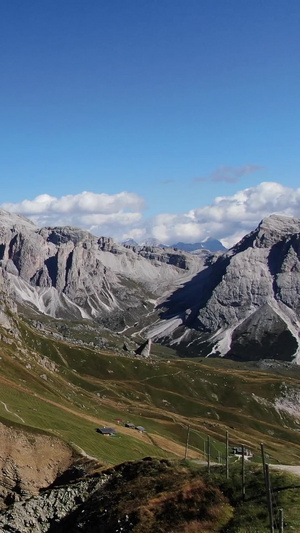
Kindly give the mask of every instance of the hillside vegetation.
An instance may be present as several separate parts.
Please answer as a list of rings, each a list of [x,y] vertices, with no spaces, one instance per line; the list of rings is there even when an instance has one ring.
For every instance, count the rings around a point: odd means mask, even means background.
[[[34,497],[22,502],[16,502],[0,515],[0,529],[22,533],[62,533],[66,531],[92,533],[99,531],[106,533],[150,533],[155,532],[164,533],[268,533],[271,529],[262,467],[248,465],[246,469],[245,482],[245,496],[242,495],[241,472],[241,464],[237,464],[230,468],[230,476],[226,481],[225,470],[221,466],[212,467],[209,476],[206,468],[193,462],[164,459],[159,460],[148,457],[140,461],[130,461],[108,469],[101,469],[86,476],[78,478],[64,485],[66,478],[57,480],[56,484]],[[299,478],[283,473],[271,472],[271,488],[274,530],[278,532],[283,509],[284,531],[291,532],[299,531],[299,516],[300,505]]]
[[[300,393],[298,366],[288,365],[284,368],[266,369],[220,359],[183,360],[176,358],[169,349],[164,353],[164,347],[154,345],[153,358],[145,360],[130,356],[122,356],[110,350],[102,350],[74,344],[40,333],[20,319],[15,322],[16,331],[2,335],[0,367],[0,420],[11,425],[52,434],[71,444],[77,451],[81,449],[104,462],[113,464],[150,455],[159,457],[174,456],[184,457],[188,425],[190,427],[189,456],[205,459],[205,448],[208,434],[211,438],[212,460],[221,460],[225,452],[225,432],[230,431],[230,445],[244,443],[255,453],[255,459],[259,459],[260,442],[264,442],[270,456],[270,462],[298,463],[300,455],[300,423],[297,399]],[[95,430],[98,426],[111,426],[117,429],[117,436],[108,438],[100,436]],[[120,420],[145,427],[146,433],[126,428]]]

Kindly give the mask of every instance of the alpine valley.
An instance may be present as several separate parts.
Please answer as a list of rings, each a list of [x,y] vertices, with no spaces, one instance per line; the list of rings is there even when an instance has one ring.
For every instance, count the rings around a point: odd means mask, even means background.
[[[190,251],[165,246],[141,245],[131,242],[120,244],[107,237],[97,237],[74,227],[38,227],[24,217],[0,210],[0,479],[0,531],[22,532],[96,531],[99,523],[104,531],[176,531],[247,532],[239,526],[234,500],[219,485],[212,488],[209,478],[200,482],[192,467],[177,462],[185,456],[199,462],[207,459],[207,440],[209,436],[212,462],[224,462],[226,431],[230,436],[230,446],[246,445],[253,454],[252,463],[260,462],[260,443],[264,442],[270,463],[300,465],[300,219],[274,215],[262,220],[258,227],[229,250],[212,251],[204,248],[205,243]],[[170,527],[165,521],[167,503],[170,514],[175,504],[181,519]],[[139,494],[139,506],[129,503],[128,482],[133,495]],[[102,427],[113,429],[114,436],[103,435],[95,430]],[[267,514],[255,531],[267,531]],[[196,511],[209,500],[201,520]],[[182,502],[189,506],[189,519],[183,506]],[[286,523],[296,523],[291,513]],[[155,485],[142,484],[150,477]],[[127,505],[119,506],[121,496]]]

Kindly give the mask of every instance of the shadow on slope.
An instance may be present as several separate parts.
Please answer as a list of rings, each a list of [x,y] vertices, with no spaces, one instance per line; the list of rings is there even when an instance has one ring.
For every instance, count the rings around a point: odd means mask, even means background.
[[[160,319],[168,319],[176,317],[182,318],[184,326],[190,328],[205,332],[208,331],[199,320],[197,316],[200,309],[204,308],[209,300],[214,290],[221,281],[226,272],[227,267],[230,263],[230,256],[224,255],[219,258],[215,263],[209,266],[204,270],[200,272],[188,282],[171,294],[167,300],[160,304],[157,308],[161,310],[160,315]]]
[[[205,332],[211,332],[198,320],[197,316],[200,310],[204,308],[210,299],[214,290],[222,280],[231,261],[231,257],[245,251],[247,248],[252,247],[257,235],[257,229],[246,236],[230,250],[219,257],[216,261],[200,272],[176,291],[164,302],[157,307],[161,310],[160,318],[164,319],[168,319],[179,316],[183,319],[183,326]]]

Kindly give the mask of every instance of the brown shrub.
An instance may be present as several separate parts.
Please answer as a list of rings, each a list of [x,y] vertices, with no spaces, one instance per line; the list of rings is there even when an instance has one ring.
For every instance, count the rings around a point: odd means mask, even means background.
[[[232,509],[218,489],[209,487],[200,479],[192,479],[175,490],[162,493],[144,503],[136,512],[136,526],[133,531],[147,533],[152,531],[181,533],[218,532],[229,520],[232,516]]]

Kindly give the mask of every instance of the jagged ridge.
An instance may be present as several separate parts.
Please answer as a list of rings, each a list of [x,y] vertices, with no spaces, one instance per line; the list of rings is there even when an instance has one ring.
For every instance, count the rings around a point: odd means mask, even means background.
[[[0,214],[0,272],[3,290],[19,302],[31,304],[37,311],[59,318],[80,319],[97,319],[112,328],[118,328],[150,311],[154,307],[151,299],[165,290],[179,278],[188,276],[202,268],[205,259],[191,257],[183,252],[150,247],[142,247],[137,250],[117,244],[110,238],[96,237],[85,231],[73,227],[38,228],[26,218],[8,213],[2,210]]]
[[[183,287],[174,292],[168,299],[161,303],[163,323],[155,324],[148,332],[148,336],[177,346],[182,349],[189,345],[189,353],[200,355],[222,355],[241,360],[272,358],[300,361],[299,340],[300,322],[299,318],[300,302],[300,219],[276,215],[272,215],[261,222],[256,230],[245,236],[238,244],[218,258],[215,262],[199,273]]]

